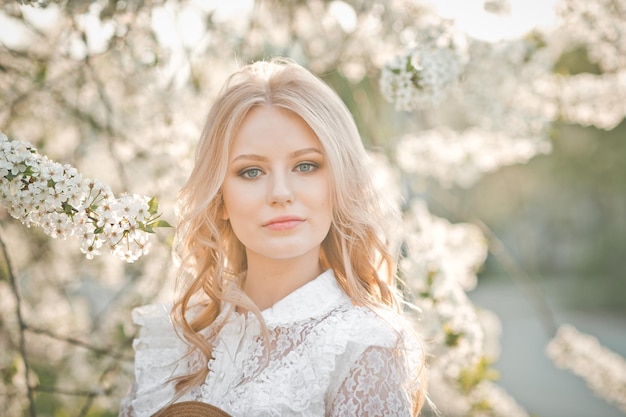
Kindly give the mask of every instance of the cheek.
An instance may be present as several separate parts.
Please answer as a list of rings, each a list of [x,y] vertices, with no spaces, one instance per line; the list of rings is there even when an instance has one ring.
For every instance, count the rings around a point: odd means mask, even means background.
[[[225,184],[223,188],[222,217],[225,220],[231,220],[231,222],[241,218],[245,218],[249,216],[247,213],[249,213],[255,209],[258,198],[255,194],[254,190],[249,187],[238,185],[240,184]]]
[[[315,185],[310,188],[316,190],[315,194],[312,197],[312,202],[316,207],[319,214],[328,216],[332,221],[333,215],[333,202],[332,193],[330,189],[329,184],[325,181],[321,181]]]

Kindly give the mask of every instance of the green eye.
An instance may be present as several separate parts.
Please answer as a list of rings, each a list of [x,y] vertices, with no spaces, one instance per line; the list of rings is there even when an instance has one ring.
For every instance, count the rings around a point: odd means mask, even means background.
[[[317,165],[312,163],[306,162],[307,163],[302,163],[298,165],[297,165],[296,169],[301,172],[310,172],[316,169],[317,167]]]
[[[261,173],[261,170],[257,168],[251,168],[240,172],[240,174],[239,175],[245,178],[249,178],[250,179],[258,177]]]

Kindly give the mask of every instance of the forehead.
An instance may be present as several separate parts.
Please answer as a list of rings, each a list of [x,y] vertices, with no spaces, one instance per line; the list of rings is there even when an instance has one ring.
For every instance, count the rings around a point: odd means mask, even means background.
[[[305,147],[315,148],[322,152],[322,146],[316,134],[311,128],[300,116],[286,109],[268,105],[260,105],[252,108],[244,118],[230,145],[230,154],[246,151],[279,151],[286,148],[293,150],[294,148]]]

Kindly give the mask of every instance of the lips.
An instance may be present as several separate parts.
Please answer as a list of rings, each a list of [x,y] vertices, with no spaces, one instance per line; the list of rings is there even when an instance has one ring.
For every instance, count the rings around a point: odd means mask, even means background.
[[[263,227],[272,230],[276,230],[276,231],[293,229],[303,223],[305,219],[295,216],[281,216],[279,217],[273,218],[263,225]]]

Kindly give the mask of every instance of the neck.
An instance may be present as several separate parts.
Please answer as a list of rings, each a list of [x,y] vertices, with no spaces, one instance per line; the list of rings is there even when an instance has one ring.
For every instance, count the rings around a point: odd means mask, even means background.
[[[319,261],[319,254],[315,253],[311,256],[304,256],[293,259],[278,260],[274,259],[270,260],[248,253],[247,255],[248,267],[243,290],[261,311],[270,307],[295,290],[316,278],[322,271]]]

